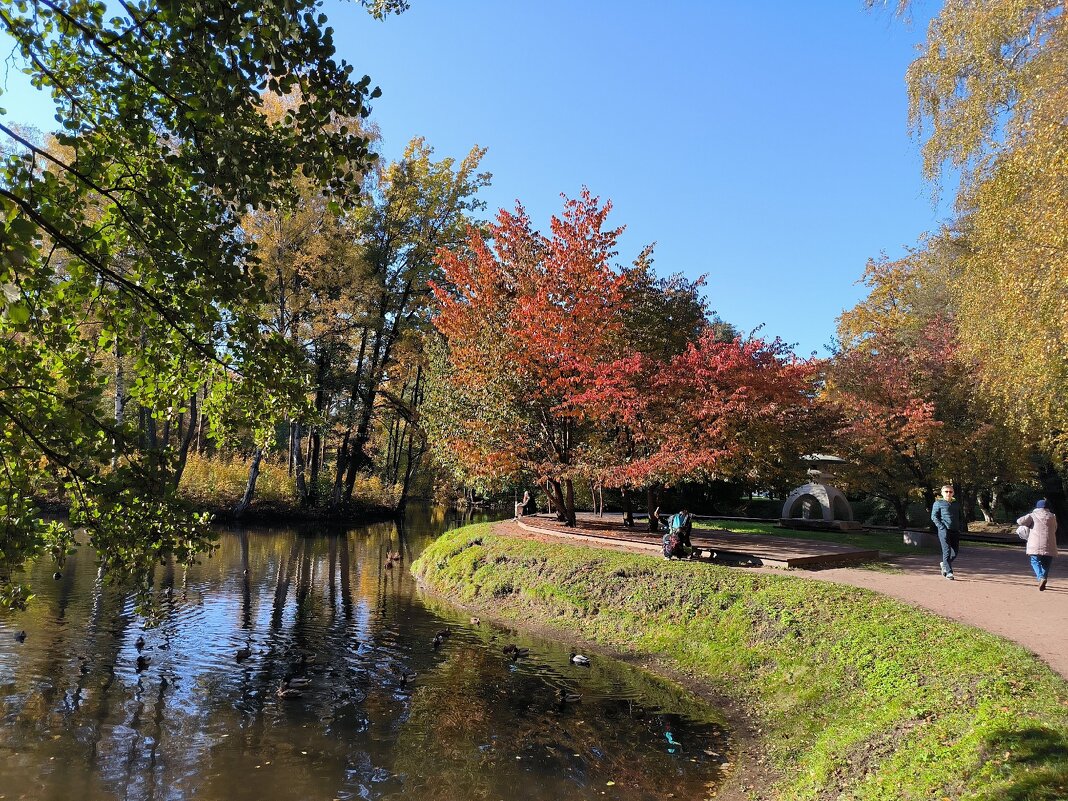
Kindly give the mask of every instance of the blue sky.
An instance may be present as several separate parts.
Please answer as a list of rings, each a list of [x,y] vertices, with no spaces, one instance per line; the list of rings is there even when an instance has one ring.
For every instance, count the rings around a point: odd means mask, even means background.
[[[822,349],[832,338],[836,317],[865,294],[857,282],[869,257],[899,254],[945,216],[921,178],[919,143],[908,136],[904,74],[923,36],[932,5],[921,3],[911,26],[883,11],[866,12],[860,0],[817,0],[807,3],[616,0],[505,2],[498,0],[413,0],[409,12],[377,23],[350,3],[327,2],[340,54],[384,90],[371,115],[381,129],[383,156],[396,158],[410,138],[424,135],[439,155],[461,157],[475,144],[490,148],[483,165],[495,178],[484,196],[491,212],[521,199],[540,228],[561,205],[560,194],[576,195],[584,185],[615,204],[611,223],[627,225],[618,259],[628,263],[647,242],[657,242],[655,266],[660,273],[707,274],[706,295],[720,315],[746,332],[763,323],[763,334],[782,337],[804,355]],[[0,71],[8,93],[0,98],[9,119],[48,127],[49,107],[25,89],[19,77]]]

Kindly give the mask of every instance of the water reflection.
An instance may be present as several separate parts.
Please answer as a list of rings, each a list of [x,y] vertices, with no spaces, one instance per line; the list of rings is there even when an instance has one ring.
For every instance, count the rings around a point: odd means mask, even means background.
[[[343,531],[260,529],[223,532],[218,553],[194,567],[161,566],[155,577],[151,627],[135,610],[132,597],[104,582],[87,550],[74,553],[56,582],[47,563],[32,569],[40,597],[24,612],[0,621],[0,798],[253,799],[379,798],[383,799],[556,798],[610,797],[632,799],[698,796],[718,780],[727,735],[716,714],[649,676],[612,661],[595,659],[591,669],[569,664],[567,647],[471,622],[456,610],[420,598],[408,569],[411,559],[453,520],[416,509],[402,528],[390,522]],[[501,651],[509,643],[531,650],[516,660]],[[24,628],[28,636],[21,644],[11,635]]]

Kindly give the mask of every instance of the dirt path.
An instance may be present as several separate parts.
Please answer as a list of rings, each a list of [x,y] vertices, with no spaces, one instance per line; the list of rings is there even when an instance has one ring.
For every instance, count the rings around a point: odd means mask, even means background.
[[[971,546],[965,543],[954,565],[955,581],[942,578],[938,567],[939,555],[931,553],[889,557],[890,571],[850,567],[789,571],[788,575],[867,588],[956,621],[977,627],[1010,639],[1036,654],[1062,676],[1068,680],[1068,569],[1068,555],[1055,559],[1047,589],[1041,593],[1022,548]],[[497,525],[501,533],[550,541],[555,538],[532,535],[509,522]],[[613,543],[588,538],[587,543],[594,547],[614,547]],[[782,575],[785,571],[769,568],[736,568]]]

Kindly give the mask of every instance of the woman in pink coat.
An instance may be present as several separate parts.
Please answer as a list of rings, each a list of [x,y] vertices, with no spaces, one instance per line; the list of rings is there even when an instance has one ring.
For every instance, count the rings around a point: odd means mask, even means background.
[[[1032,567],[1039,583],[1037,588],[1041,591],[1046,589],[1048,573],[1053,557],[1057,555],[1056,531],[1058,526],[1056,517],[1048,507],[1048,502],[1044,499],[1038,501],[1033,511],[1017,520],[1019,527],[1017,531],[1019,536],[1027,541],[1026,552],[1030,557]]]

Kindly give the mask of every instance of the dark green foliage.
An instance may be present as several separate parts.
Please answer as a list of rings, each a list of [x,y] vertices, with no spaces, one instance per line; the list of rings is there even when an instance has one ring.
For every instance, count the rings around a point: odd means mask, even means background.
[[[15,40],[19,63],[56,102],[58,134],[40,142],[0,124],[0,137],[6,137],[0,169],[0,425],[0,605],[24,603],[27,592],[9,584],[25,557],[46,547],[61,556],[68,536],[60,527],[43,524],[27,498],[48,494],[71,506],[71,523],[84,527],[112,570],[137,572],[157,558],[190,556],[210,541],[203,520],[183,511],[172,495],[184,454],[176,434],[192,397],[200,390],[209,415],[219,420],[221,408],[256,422],[265,410],[288,402],[300,388],[287,345],[266,336],[250,310],[261,292],[254,251],[239,228],[240,215],[290,201],[292,176],[298,171],[341,203],[351,202],[372,157],[363,131],[331,125],[336,118],[360,118],[376,93],[367,77],[352,81],[352,67],[334,59],[333,35],[315,0],[238,0],[232,3],[143,2],[113,6],[85,0],[0,0],[0,28]],[[377,15],[401,9],[403,2],[364,2]]]

